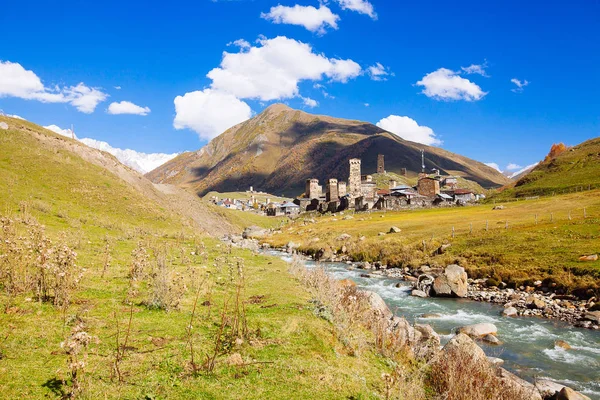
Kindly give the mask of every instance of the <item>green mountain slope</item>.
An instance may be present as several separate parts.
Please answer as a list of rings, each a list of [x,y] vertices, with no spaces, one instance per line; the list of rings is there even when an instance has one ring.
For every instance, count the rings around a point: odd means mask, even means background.
[[[305,179],[317,178],[323,182],[328,178],[347,179],[349,172],[348,159],[357,157],[362,159],[362,170],[364,174],[376,173],[377,154],[384,154],[386,171],[399,174],[403,168],[407,169],[409,178],[414,178],[421,170],[421,149],[425,149],[425,162],[428,169],[436,168],[448,173],[458,175],[475,182],[486,188],[503,186],[510,181],[497,171],[481,163],[439,148],[431,147],[404,140],[369,123],[308,114],[277,103],[269,107],[259,115],[228,130],[198,151],[184,153],[146,175],[154,182],[175,184],[193,190],[201,196],[212,190],[223,192],[246,190],[249,186],[278,195],[294,196],[303,192]]]

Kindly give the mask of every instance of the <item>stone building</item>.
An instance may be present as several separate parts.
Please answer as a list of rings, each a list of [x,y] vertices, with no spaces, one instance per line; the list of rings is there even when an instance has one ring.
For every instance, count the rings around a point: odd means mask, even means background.
[[[385,174],[384,156],[383,154],[379,154],[377,160],[377,173],[380,174]]]
[[[339,200],[338,189],[338,183],[337,179],[332,178],[328,180],[326,196],[326,201],[329,202],[336,202]]]
[[[347,187],[346,182],[342,181],[339,181],[338,184],[338,195],[340,198],[346,196],[347,192]]]
[[[305,197],[309,199],[312,199],[321,197],[322,193],[322,188],[319,184],[319,183],[318,179],[306,179]]]
[[[350,166],[350,171],[348,183],[348,188],[349,194],[353,197],[359,197],[361,194],[361,160],[355,158],[349,160]]]
[[[419,178],[417,190],[420,195],[428,197],[436,197],[440,192],[440,184],[439,180],[426,176]]]

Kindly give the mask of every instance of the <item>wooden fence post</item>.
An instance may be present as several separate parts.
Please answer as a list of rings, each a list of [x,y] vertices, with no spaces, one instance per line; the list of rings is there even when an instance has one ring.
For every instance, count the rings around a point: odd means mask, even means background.
[[[587,218],[586,208],[584,207],[583,211],[584,217],[584,219]]]
[[[568,216],[568,220],[572,220],[571,213],[571,212],[569,209]]]
[[[455,229],[453,225],[452,230],[452,237],[454,240],[455,234]]]
[[[470,224],[470,234],[472,234],[473,229],[473,225],[471,222]]]
[[[539,224],[538,223],[538,216],[539,215],[535,214],[535,225]]]
[[[505,221],[505,229],[508,229],[508,221]]]
[[[490,221],[486,220],[486,226],[485,230],[488,231],[489,229],[489,222]]]
[[[550,216],[551,218],[550,219],[552,223],[553,221],[553,213],[552,212]]]

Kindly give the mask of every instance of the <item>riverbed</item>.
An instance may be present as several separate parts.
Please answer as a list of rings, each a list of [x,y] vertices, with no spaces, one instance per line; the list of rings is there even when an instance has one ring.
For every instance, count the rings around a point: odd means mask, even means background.
[[[411,322],[430,324],[440,336],[443,345],[451,338],[455,327],[483,322],[491,322],[498,327],[498,338],[504,343],[500,345],[489,345],[479,343],[487,355],[502,358],[505,362],[503,366],[528,381],[544,378],[561,383],[585,394],[593,399],[600,400],[600,332],[586,329],[576,328],[562,322],[543,319],[522,317],[514,318],[501,316],[502,306],[463,299],[419,298],[410,295],[410,284],[396,279],[374,276],[368,278],[359,276],[366,271],[353,269],[345,263],[322,262],[318,264],[337,279],[351,279],[361,288],[378,293],[396,315],[404,317]],[[268,251],[269,254],[291,261],[291,257],[287,254],[277,251]],[[568,351],[554,344],[558,340],[566,341],[571,347]],[[439,314],[437,318],[422,318],[422,314]],[[316,262],[305,260],[306,267],[316,267]],[[402,286],[395,287],[400,281]]]

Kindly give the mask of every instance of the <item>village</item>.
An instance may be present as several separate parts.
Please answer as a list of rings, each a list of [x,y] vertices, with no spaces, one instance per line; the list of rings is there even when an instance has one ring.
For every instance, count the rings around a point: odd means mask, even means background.
[[[461,206],[471,204],[485,197],[484,194],[476,193],[469,189],[459,188],[457,176],[442,175],[438,169],[433,169],[430,174],[425,172],[424,155],[422,154],[422,169],[415,186],[400,184],[395,180],[389,180],[387,187],[379,187],[371,175],[363,175],[361,169],[362,159],[354,158],[349,160],[350,173],[347,181],[331,178],[326,181],[325,189],[316,178],[307,179],[304,193],[293,200],[272,201],[267,197],[263,201],[259,201],[253,188],[246,192],[249,198],[239,199],[228,198],[222,199],[214,196],[210,199],[216,205],[227,208],[264,214],[268,216],[285,216],[294,217],[305,212],[333,213],[351,209],[357,212],[375,210],[385,210],[394,211],[408,209]],[[385,157],[380,153],[377,158],[377,174],[385,176]],[[406,177],[406,168],[401,172]]]

